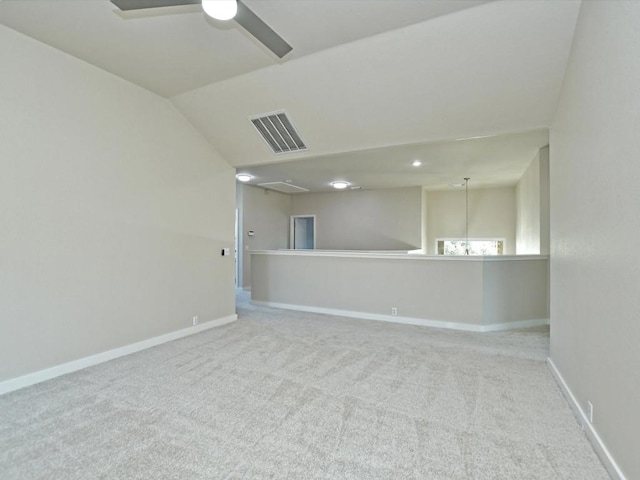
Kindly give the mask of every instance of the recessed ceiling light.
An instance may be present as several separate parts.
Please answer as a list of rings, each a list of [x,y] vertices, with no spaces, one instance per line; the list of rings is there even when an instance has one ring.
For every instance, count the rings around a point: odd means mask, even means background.
[[[422,162],[419,160],[415,160],[412,164],[414,167],[418,167],[422,165]]]
[[[238,181],[242,182],[246,182],[250,181],[253,177],[251,175],[247,174],[237,174],[236,177]]]
[[[334,188],[339,189],[344,189],[351,185],[349,184],[351,183],[344,181],[333,181],[335,182],[331,182],[331,184]]]

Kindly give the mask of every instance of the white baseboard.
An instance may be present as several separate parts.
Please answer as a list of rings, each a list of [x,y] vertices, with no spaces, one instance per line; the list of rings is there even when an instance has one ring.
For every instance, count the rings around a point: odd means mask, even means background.
[[[592,423],[588,420],[588,416],[579,403],[550,357],[547,361],[549,369],[564,395],[577,418],[586,435],[605,468],[613,480],[626,480],[626,478],[597,432]]]
[[[204,331],[209,329],[227,324],[237,320],[237,315],[235,314],[218,319],[202,323],[196,326],[190,327],[113,349],[35,372],[12,379],[0,382],[0,395],[57,377],[66,374],[143,350],[171,341]]]
[[[250,302],[256,305],[315,313],[353,318],[423,326],[466,331],[481,332],[490,332],[523,328],[527,328],[549,324],[549,319],[537,319],[486,325],[481,325],[458,322],[424,319],[418,318],[387,315],[327,308],[295,305],[271,302],[266,302],[253,300]]]
[[[530,328],[548,325],[550,324],[550,318],[544,318],[542,319],[531,319],[509,322],[500,323],[484,325],[483,324],[481,332],[492,332],[509,330]]]

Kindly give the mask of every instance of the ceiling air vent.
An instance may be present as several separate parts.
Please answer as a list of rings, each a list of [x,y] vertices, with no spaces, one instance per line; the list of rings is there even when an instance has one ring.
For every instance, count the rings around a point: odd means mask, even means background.
[[[279,111],[248,118],[256,129],[271,148],[275,154],[281,154],[299,151],[308,149],[296,130],[293,126],[291,121],[284,111]]]
[[[285,182],[270,182],[266,183],[262,183],[258,184],[258,186],[269,189],[284,193],[289,193],[287,194],[294,193],[307,192],[310,190]]]

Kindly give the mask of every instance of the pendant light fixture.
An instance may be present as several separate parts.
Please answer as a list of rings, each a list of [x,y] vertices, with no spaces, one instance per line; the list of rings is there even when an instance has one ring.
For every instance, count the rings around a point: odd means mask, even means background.
[[[469,255],[469,238],[468,229],[469,222],[468,199],[468,182],[470,179],[470,177],[464,177],[465,183],[465,255]]]

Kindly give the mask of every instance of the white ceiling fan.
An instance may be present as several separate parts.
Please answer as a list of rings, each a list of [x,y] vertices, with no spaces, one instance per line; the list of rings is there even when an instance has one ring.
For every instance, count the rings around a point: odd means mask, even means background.
[[[239,0],[110,0],[113,4],[123,11],[157,8],[161,7],[202,4],[204,11],[210,16],[219,20],[234,20],[281,59],[292,50],[291,46],[243,3]]]

